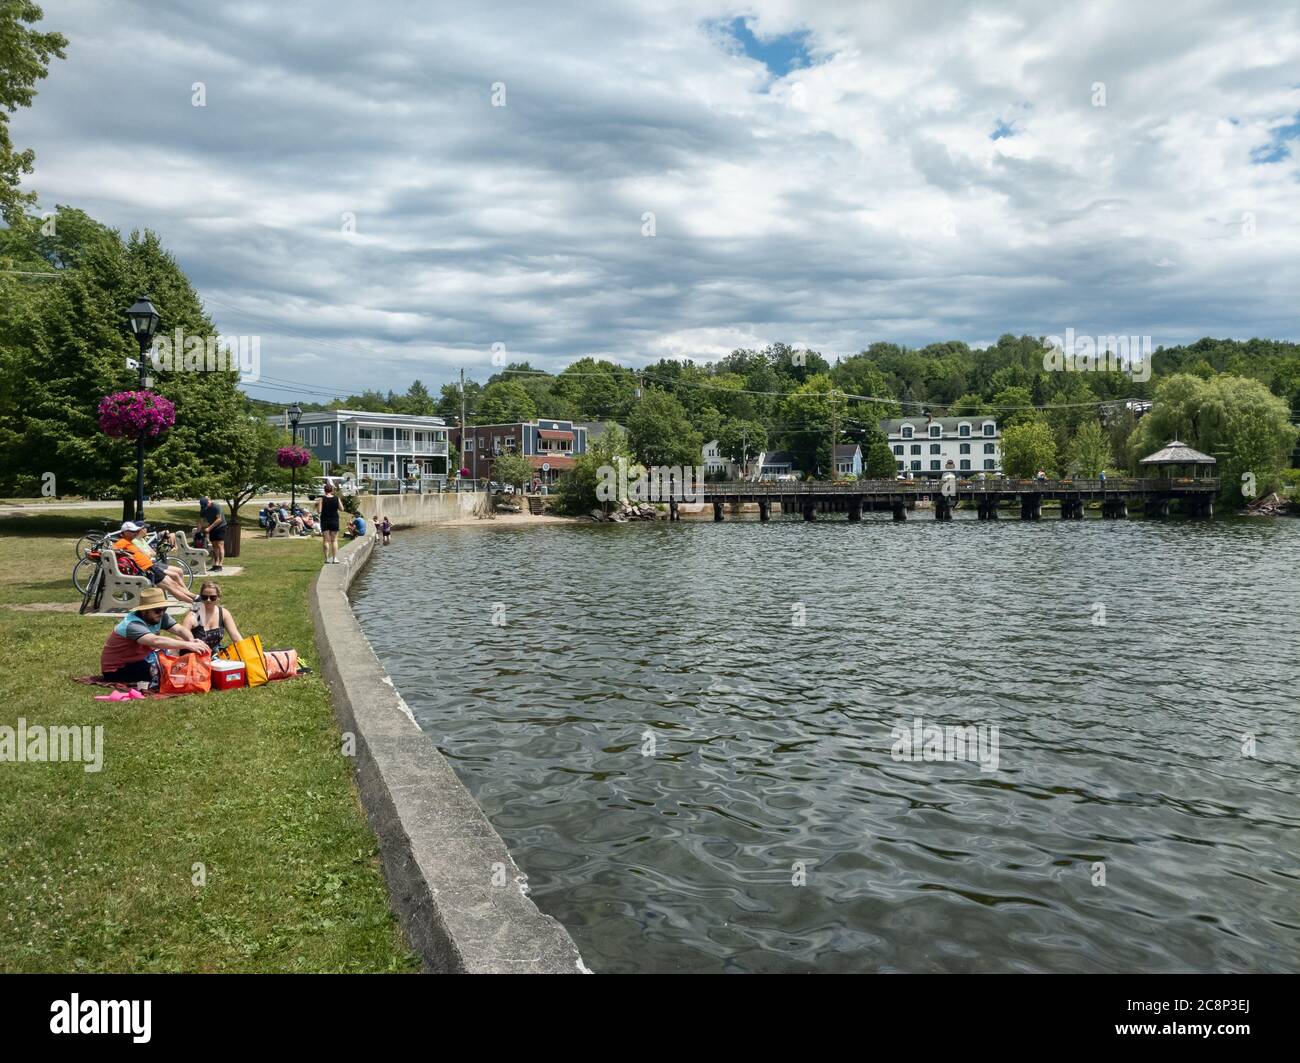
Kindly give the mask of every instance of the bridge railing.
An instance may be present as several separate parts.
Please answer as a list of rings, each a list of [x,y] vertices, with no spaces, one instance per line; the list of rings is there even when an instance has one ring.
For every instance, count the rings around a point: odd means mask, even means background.
[[[1100,493],[1111,492],[1147,492],[1196,493],[1217,491],[1219,481],[1214,478],[1115,478],[1105,480],[1088,478],[1039,480],[1005,478],[955,481],[958,494],[985,494],[1076,492]],[[927,496],[943,493],[943,481],[935,479],[917,480],[892,480],[820,481],[746,481],[712,482],[701,484],[703,497],[746,495],[753,497],[766,496],[835,494],[840,495],[877,494]]]

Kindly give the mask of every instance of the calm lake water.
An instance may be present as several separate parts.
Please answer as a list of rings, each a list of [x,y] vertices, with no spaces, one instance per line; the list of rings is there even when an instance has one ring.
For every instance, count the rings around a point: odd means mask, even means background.
[[[978,522],[961,513],[953,523],[843,520],[469,528],[397,533],[353,589],[357,615],[397,686],[510,846],[541,908],[563,922],[596,972],[673,971],[1295,971],[1300,967],[1300,520]],[[970,762],[897,760],[895,730],[923,723],[998,728],[997,771]]]

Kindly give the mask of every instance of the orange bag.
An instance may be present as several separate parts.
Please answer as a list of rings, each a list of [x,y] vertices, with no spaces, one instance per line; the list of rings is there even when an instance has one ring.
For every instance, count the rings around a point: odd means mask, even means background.
[[[298,657],[296,649],[264,651],[267,676],[268,680],[273,680],[293,677],[297,675],[298,667]]]
[[[209,655],[197,653],[184,653],[176,657],[166,652],[159,652],[157,657],[160,675],[160,684],[159,693],[164,694],[184,694],[205,693],[209,691],[211,686],[211,659]]]

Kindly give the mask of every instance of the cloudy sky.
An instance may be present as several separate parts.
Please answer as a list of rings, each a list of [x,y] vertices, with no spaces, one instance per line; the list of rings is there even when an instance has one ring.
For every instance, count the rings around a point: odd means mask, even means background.
[[[262,337],[262,398],[294,397],[271,380],[342,393],[368,386],[403,389],[417,375],[433,389],[463,368],[480,381],[493,371],[492,350],[554,370],[589,353],[635,366],[664,356],[706,359],[778,340],[844,355],[880,339],[916,345],[951,338],[983,345],[1005,332],[1151,335],[1158,346],[1207,335],[1300,339],[1300,10],[1294,2],[1052,3],[693,2],[653,0],[314,3],[158,0],[43,0],[45,23],[72,40],[29,111],[14,116],[15,143],[37,150],[34,186],[46,208],[70,203],[119,228],[155,228],[191,276],[222,332]]]

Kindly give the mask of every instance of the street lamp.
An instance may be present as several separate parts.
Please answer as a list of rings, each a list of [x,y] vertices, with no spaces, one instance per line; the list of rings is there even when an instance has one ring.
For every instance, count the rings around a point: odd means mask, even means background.
[[[152,380],[147,374],[147,356],[160,320],[157,310],[146,295],[142,295],[130,308],[127,313],[129,325],[138,342],[139,347],[138,374],[140,390],[145,390],[152,384]],[[136,491],[135,522],[142,522],[144,518],[144,458],[145,442],[143,431],[136,440]]]
[[[298,427],[302,414],[302,410],[299,405],[295,403],[288,408],[287,415],[292,428],[292,443],[296,448]],[[292,475],[291,498],[290,517],[292,518],[296,504],[296,471],[297,465],[292,466]]]

